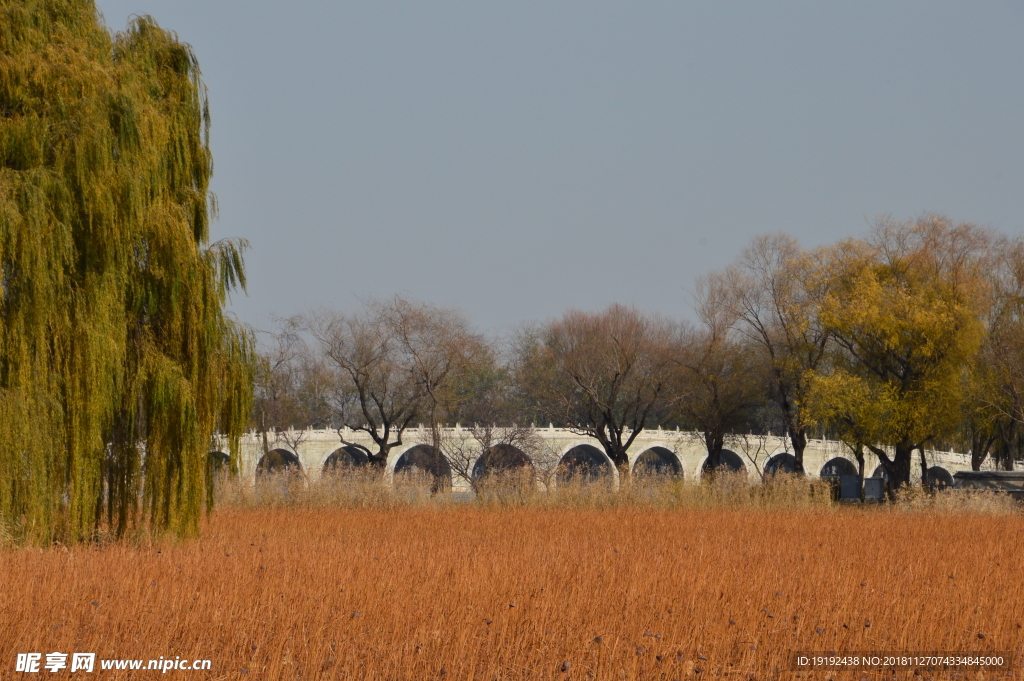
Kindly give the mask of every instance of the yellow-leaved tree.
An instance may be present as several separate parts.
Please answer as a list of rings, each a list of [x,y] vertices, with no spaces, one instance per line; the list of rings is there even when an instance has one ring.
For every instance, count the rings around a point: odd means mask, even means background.
[[[984,333],[983,314],[989,299],[985,275],[989,233],[968,223],[955,224],[943,216],[928,215],[910,222],[879,221],[867,241],[844,241],[822,252],[825,295],[819,313],[823,327],[829,331],[835,344],[827,366],[812,376],[812,401],[818,417],[833,423],[845,440],[865,446],[878,456],[894,488],[910,483],[912,454],[956,430],[965,396],[963,379],[982,343]]]

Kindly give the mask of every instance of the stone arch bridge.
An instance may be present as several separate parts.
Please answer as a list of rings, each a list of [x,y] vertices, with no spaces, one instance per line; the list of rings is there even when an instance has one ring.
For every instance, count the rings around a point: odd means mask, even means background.
[[[375,449],[367,433],[345,429],[341,431],[308,429],[267,433],[266,452],[262,433],[252,431],[242,436],[239,469],[243,478],[254,482],[258,476],[287,466],[315,482],[335,465],[356,465],[367,461],[360,448]],[[533,430],[541,446],[532,448],[532,457],[509,445],[499,445],[486,452],[473,440],[471,430],[458,426],[441,429],[441,439],[459,443],[464,455],[462,470],[475,477],[498,465],[528,465],[538,468],[570,470],[593,477],[608,475],[617,483],[618,473],[596,440],[568,429],[550,427]],[[699,479],[708,457],[699,433],[658,428],[642,430],[627,451],[632,472],[671,474],[691,480]],[[766,472],[793,470],[788,438],[776,435],[741,435],[728,438],[721,465],[744,473],[755,482]],[[389,477],[406,470],[419,469],[434,475],[442,486],[465,491],[468,483],[431,444],[436,436],[422,427],[405,431],[402,445],[392,448],[385,466]],[[833,440],[810,440],[805,450],[804,463],[807,474],[813,477],[857,472],[856,463],[847,445]],[[945,475],[970,467],[970,455],[949,452],[926,451],[927,465],[945,469]],[[226,443],[220,438],[211,456],[227,464]],[[875,455],[868,454],[865,461],[865,475],[872,475],[878,464]],[[919,477],[920,467],[915,460],[912,470]]]

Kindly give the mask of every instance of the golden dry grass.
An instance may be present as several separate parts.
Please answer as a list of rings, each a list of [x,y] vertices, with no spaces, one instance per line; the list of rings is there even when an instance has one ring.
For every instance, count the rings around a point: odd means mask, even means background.
[[[214,513],[200,540],[184,543],[0,552],[0,637],[4,650],[0,678],[12,676],[15,652],[93,651],[101,658],[187,657],[213,659],[211,672],[169,671],[170,677],[224,679],[683,679],[735,672],[727,678],[776,678],[786,674],[792,650],[1022,651],[1024,518],[1019,515],[912,513],[881,509],[805,509],[511,508],[414,506],[394,508],[229,508]],[[158,673],[98,672],[106,679],[151,677]]]
[[[720,507],[762,509],[767,508],[824,508],[832,505],[831,486],[822,480],[786,475],[774,476],[768,484],[756,483],[742,474],[723,473],[711,484],[658,476],[626,480],[616,490],[610,478],[589,481],[582,478],[561,479],[546,490],[529,471],[478,483],[478,494],[456,493],[431,494],[431,477],[421,474],[405,474],[396,478],[393,486],[384,485],[379,471],[359,468],[311,482],[300,475],[275,475],[254,485],[241,479],[221,479],[217,486],[218,505],[244,508],[277,507],[359,507],[440,506],[470,502],[483,506],[529,506],[551,508],[611,508],[640,506],[658,508],[703,508]],[[986,510],[1013,508],[992,494],[983,494],[979,498]],[[934,506],[936,499],[926,496],[916,500],[918,506]],[[953,504],[958,510],[963,506],[961,497]]]

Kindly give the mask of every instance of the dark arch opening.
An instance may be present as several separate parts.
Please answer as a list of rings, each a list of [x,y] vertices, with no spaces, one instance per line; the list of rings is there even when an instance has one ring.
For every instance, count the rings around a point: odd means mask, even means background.
[[[884,466],[880,464],[874,470],[871,477],[880,477],[887,481],[889,476]]]
[[[336,450],[329,455],[325,461],[322,468],[323,474],[328,475],[342,472],[348,468],[366,465],[369,460],[367,453],[363,448],[353,445],[346,445]]]
[[[780,473],[784,473],[791,474],[796,472],[796,459],[794,455],[788,452],[784,452],[773,455],[765,464],[764,471],[766,475],[774,475]]]
[[[843,475],[858,475],[858,467],[851,461],[843,457],[835,457],[824,464],[819,473],[819,477],[839,477]]]
[[[521,473],[525,469],[533,469],[533,464],[529,456],[513,445],[502,443],[491,447],[478,458],[474,464],[471,475],[474,480],[496,475]]]
[[[953,487],[954,481],[951,473],[946,469],[940,466],[933,466],[927,469],[925,479],[925,483],[928,488],[933,491],[939,491]]]
[[[565,485],[573,481],[584,483],[591,483],[611,474],[611,468],[603,452],[592,445],[582,444],[572,448],[563,456],[558,465],[556,479],[559,486]]]
[[[218,451],[210,451],[207,456],[206,482],[208,487],[208,500],[213,500],[215,489],[226,482],[231,473],[230,466],[230,456],[224,452]]]
[[[634,476],[672,475],[677,476],[683,474],[683,469],[675,453],[663,447],[656,446],[645,450],[636,460],[633,467]]]
[[[230,469],[230,456],[224,452],[218,451],[208,452],[207,461],[209,469],[214,475],[227,474]]]
[[[746,466],[741,457],[731,450],[726,449],[722,449],[720,454],[719,463],[715,470],[726,472],[742,472],[746,470]],[[702,474],[713,470],[707,457],[701,465],[701,470]]]
[[[257,479],[270,475],[274,475],[282,473],[287,473],[295,475],[301,475],[303,471],[298,457],[293,453],[287,450],[281,448],[272,450],[263,456],[259,461],[256,470],[256,475]]]
[[[420,444],[414,446],[405,452],[396,463],[394,473],[396,482],[403,484],[414,483],[417,477],[427,477],[430,481],[430,488],[431,494],[450,491],[452,486],[451,468],[448,462],[438,449],[426,444]]]

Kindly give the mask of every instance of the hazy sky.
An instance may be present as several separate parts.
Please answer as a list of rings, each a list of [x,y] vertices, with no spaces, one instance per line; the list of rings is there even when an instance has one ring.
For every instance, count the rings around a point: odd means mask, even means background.
[[[221,211],[212,236],[248,238],[249,295],[232,304],[241,319],[266,329],[273,314],[288,316],[316,306],[352,308],[361,297],[399,293],[464,310],[479,328],[496,334],[524,320],[549,318],[571,307],[594,309],[619,301],[677,317],[688,316],[693,277],[729,262],[753,234],[784,229],[809,246],[861,233],[876,215],[905,219],[930,210],[1020,234],[1024,229],[1024,2],[550,2],[269,2],[265,0],[99,0],[109,27],[122,30],[131,14],[146,13],[193,45],[210,91],[216,191]]]

